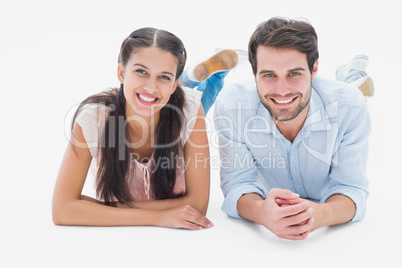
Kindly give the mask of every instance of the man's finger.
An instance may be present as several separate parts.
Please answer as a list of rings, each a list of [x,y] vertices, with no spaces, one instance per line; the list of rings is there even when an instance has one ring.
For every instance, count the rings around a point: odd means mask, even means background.
[[[280,207],[279,210],[279,216],[282,218],[288,217],[292,216],[297,215],[307,210],[309,206],[307,201],[303,201],[303,202],[293,205]]]
[[[272,197],[276,200],[277,199],[286,199],[284,200],[293,199],[298,199],[299,197],[299,195],[287,189],[283,189],[273,188],[269,191],[269,193],[268,195]]]
[[[276,203],[281,206],[284,205],[293,205],[298,204],[304,201],[302,198],[294,199],[282,199],[278,198],[274,200],[276,201]]]

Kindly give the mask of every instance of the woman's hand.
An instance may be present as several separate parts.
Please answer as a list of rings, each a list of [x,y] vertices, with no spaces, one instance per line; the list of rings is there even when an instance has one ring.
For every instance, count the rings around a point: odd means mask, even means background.
[[[159,215],[159,219],[157,224],[158,226],[174,228],[184,228],[194,230],[200,230],[200,229],[213,227],[213,223],[210,221],[197,210],[192,207],[188,205],[178,207],[161,211],[160,211]]]
[[[165,210],[160,210],[156,212],[158,214],[157,221],[155,225],[163,227],[178,228],[183,228],[195,230],[200,230],[200,229],[213,227],[213,223],[195,209],[189,205],[186,205],[174,208]],[[81,194],[80,200],[83,200],[98,204],[102,204],[104,203],[92,198]],[[125,208],[136,209],[132,205],[116,202],[116,207],[121,208]]]

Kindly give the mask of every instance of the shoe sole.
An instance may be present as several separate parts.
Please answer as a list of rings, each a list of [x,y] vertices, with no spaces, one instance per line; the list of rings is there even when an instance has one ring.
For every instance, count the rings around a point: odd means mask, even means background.
[[[202,81],[208,78],[209,76],[218,71],[224,71],[229,70],[235,67],[238,61],[238,56],[236,52],[232,50],[223,50],[218,53],[209,59],[197,65],[194,69],[194,73],[195,77],[198,81]]]
[[[366,96],[373,96],[374,94],[374,85],[372,80],[371,77],[368,77],[364,82],[363,84],[358,87],[365,97]]]

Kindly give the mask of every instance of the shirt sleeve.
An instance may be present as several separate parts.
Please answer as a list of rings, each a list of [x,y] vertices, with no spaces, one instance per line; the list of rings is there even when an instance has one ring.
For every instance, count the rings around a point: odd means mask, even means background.
[[[184,125],[181,132],[181,140],[182,144],[185,144],[190,136],[194,128],[195,123],[198,117],[198,112],[200,108],[201,102],[202,92],[199,91],[191,88],[186,87],[182,87],[185,94],[185,104],[183,108],[183,115],[184,121],[183,123]]]
[[[240,128],[235,125],[235,115],[231,115],[231,113],[236,114],[235,110],[225,112],[221,112],[222,107],[218,104],[215,108],[214,123],[218,138],[221,165],[220,170],[221,184],[221,188],[225,197],[222,207],[222,209],[228,216],[236,218],[241,218],[237,209],[237,204],[242,195],[249,193],[256,193],[265,198],[268,192],[265,187],[258,182],[258,175],[253,156],[246,144],[242,141],[241,137]]]
[[[356,221],[360,220],[365,216],[366,208],[366,202],[368,195],[368,180],[366,176],[366,171],[368,155],[368,140],[371,130],[371,124],[367,104],[363,109],[353,108],[348,111],[347,121],[344,127],[340,129],[340,143],[338,149],[333,156],[333,162],[329,176],[330,182],[330,186],[328,190],[321,199],[321,202],[325,202],[329,197],[335,194],[341,194],[350,198],[356,204],[356,212],[352,221]]]
[[[81,128],[88,147],[93,158],[97,158],[99,143],[104,127],[105,121],[108,114],[108,110],[106,106],[101,105],[97,104],[87,104],[82,107],[80,112],[75,121],[76,124],[80,125]]]

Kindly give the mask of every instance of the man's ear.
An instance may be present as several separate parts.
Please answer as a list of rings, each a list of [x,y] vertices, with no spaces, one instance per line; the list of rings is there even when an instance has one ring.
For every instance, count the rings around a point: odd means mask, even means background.
[[[318,61],[317,59],[313,66],[312,79],[312,81],[314,81],[316,76],[318,72]]]
[[[254,80],[257,84],[257,78],[254,71],[252,71],[252,74],[254,78]]]
[[[118,78],[121,84],[124,84],[124,76],[125,70],[121,63],[119,65],[118,63],[118,67],[117,74]]]

